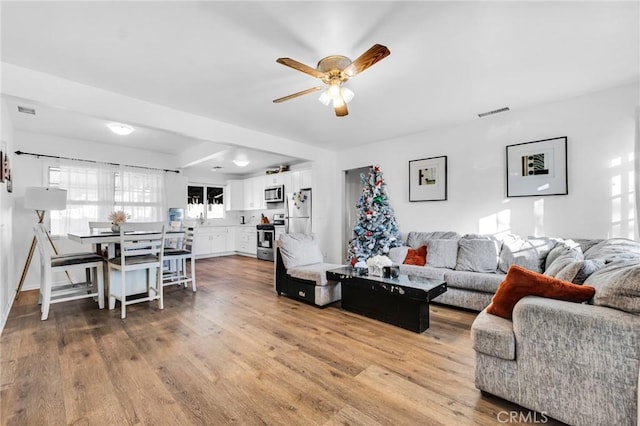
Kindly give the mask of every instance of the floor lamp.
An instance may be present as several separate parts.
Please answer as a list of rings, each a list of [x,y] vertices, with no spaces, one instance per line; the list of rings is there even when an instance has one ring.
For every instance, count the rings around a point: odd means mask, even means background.
[[[62,210],[66,209],[67,190],[55,188],[35,187],[27,187],[25,193],[24,209],[35,210],[37,215],[39,224],[44,222],[46,211],[57,210]],[[35,250],[37,242],[34,234],[18,286],[15,298],[17,300],[21,291],[29,269]],[[47,237],[53,248],[55,254],[59,253],[48,232],[47,231]]]

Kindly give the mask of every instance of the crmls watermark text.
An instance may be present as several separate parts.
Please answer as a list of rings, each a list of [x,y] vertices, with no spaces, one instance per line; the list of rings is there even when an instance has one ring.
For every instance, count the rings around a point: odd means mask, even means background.
[[[549,419],[545,412],[540,413],[531,411],[527,412],[515,411],[501,411],[497,413],[497,421],[504,424],[509,423],[526,423],[543,424],[547,423]]]

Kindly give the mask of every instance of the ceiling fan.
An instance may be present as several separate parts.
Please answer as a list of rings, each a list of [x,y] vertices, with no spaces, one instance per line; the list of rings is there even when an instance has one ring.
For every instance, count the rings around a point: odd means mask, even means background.
[[[329,56],[320,60],[316,69],[289,58],[279,58],[276,62],[320,79],[326,85],[326,91],[320,96],[319,101],[328,106],[332,100],[336,116],[344,116],[348,115],[347,103],[353,98],[354,93],[346,87],[341,87],[348,79],[362,72],[389,55],[391,51],[385,46],[376,44],[353,61],[344,56],[338,55]],[[318,91],[323,90],[325,86],[316,86],[272,101],[278,103]]]

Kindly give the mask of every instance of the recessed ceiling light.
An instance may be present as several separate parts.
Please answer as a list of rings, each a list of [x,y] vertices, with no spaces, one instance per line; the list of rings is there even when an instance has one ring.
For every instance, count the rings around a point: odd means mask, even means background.
[[[119,123],[109,123],[105,125],[114,133],[118,135],[128,135],[132,133],[135,129],[131,126],[125,124]]]
[[[233,160],[233,163],[240,167],[245,167],[251,163],[247,160]]]

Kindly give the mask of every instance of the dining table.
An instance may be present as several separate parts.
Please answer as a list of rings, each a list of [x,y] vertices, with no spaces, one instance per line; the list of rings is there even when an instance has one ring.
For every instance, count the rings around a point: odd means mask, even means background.
[[[111,231],[98,231],[100,232],[74,233],[68,233],[67,235],[70,240],[82,244],[90,244],[95,247],[95,252],[108,258],[114,257],[116,252],[115,248],[120,241],[120,233]],[[185,231],[180,229],[171,229],[165,231],[165,240],[169,241],[173,240],[177,240],[185,234]],[[143,232],[134,232],[142,237],[150,234]],[[104,253],[101,249],[103,245],[107,245],[108,251]]]
[[[120,233],[111,231],[96,231],[83,233],[73,232],[67,234],[69,240],[85,245],[93,245],[93,251],[102,256],[107,260],[116,256],[117,251],[120,241]],[[147,279],[145,270],[127,271],[127,283],[126,296],[147,293]],[[107,299],[110,291],[117,291],[120,287],[120,272],[109,273],[108,267],[104,269]],[[170,247],[172,241],[177,242],[184,236],[185,231],[181,229],[170,229],[165,231],[165,240]],[[151,234],[147,232],[134,232],[140,235],[141,239]],[[111,302],[108,309],[113,309]],[[155,275],[151,274],[153,280]]]

